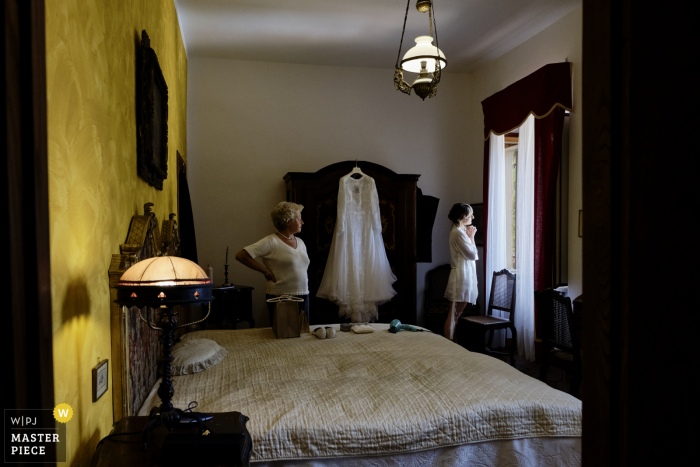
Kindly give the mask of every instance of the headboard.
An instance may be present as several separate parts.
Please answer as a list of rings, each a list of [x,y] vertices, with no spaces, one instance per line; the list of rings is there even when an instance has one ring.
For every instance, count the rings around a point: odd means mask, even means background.
[[[383,166],[365,161],[346,161],[330,165],[314,173],[289,172],[284,176],[288,200],[305,206],[303,217],[305,226],[299,236],[305,242],[310,262],[308,270],[311,324],[339,322],[338,307],[327,300],[315,298],[322,278],[329,253],[337,214],[337,199],[340,178],[348,174],[356,165],[375,180],[379,199],[383,239],[388,259],[397,281],[394,285],[397,295],[389,302],[379,307],[378,321],[387,323],[396,318],[407,323],[416,323],[416,192],[419,175],[411,174],[398,174]]]
[[[157,357],[159,353],[159,343],[158,334],[139,318],[138,308],[127,309],[114,303],[119,279],[128,268],[142,260],[161,255],[180,256],[180,241],[175,214],[170,214],[169,219],[163,222],[161,231],[157,218],[151,210],[152,203],[145,203],[143,215],[134,215],[131,221],[125,243],[119,246],[120,253],[112,255],[109,271],[110,291],[110,311],[113,409],[115,422],[126,416],[133,415],[137,413],[157,379]]]

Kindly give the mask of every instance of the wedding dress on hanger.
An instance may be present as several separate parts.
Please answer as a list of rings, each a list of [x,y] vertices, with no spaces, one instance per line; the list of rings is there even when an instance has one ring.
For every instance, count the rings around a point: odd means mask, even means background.
[[[377,306],[389,301],[396,293],[391,285],[397,280],[390,267],[383,242],[378,196],[374,179],[364,173],[356,166],[349,174],[341,178],[339,184],[337,216],[334,234],[324,274],[316,297],[328,299],[339,306],[339,317],[349,317],[352,322],[365,322],[377,320]]]

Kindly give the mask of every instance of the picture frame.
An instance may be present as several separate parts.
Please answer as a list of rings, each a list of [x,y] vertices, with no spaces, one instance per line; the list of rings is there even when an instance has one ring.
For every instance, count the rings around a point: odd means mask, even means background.
[[[143,29],[137,71],[137,171],[139,176],[150,185],[159,190],[163,191],[163,180],[167,179],[168,165],[168,88],[155,52],[150,45],[150,39],[147,32]]]
[[[92,369],[93,402],[96,402],[100,397],[106,393],[109,386],[108,359],[105,359]]]
[[[583,237],[583,210],[579,210],[578,230],[578,237]]]
[[[471,224],[478,229],[474,237],[475,244],[478,246],[484,246],[483,225],[483,203],[476,203],[474,204],[470,204],[473,210],[474,219]]]

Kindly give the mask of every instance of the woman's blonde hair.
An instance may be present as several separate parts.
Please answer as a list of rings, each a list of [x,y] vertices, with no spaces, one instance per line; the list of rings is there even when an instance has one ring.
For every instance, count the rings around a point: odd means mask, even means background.
[[[304,207],[303,205],[287,202],[280,202],[273,210],[271,213],[272,220],[275,228],[281,231],[286,228],[288,222],[292,220],[298,214],[300,214]]]

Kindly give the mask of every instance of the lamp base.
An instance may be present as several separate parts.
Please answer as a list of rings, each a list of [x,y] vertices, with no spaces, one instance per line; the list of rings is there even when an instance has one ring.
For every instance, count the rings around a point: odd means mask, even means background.
[[[160,306],[160,315],[157,322],[157,327],[149,326],[162,333],[162,341],[160,362],[162,366],[162,380],[157,393],[161,400],[161,405],[150,410],[150,419],[142,432],[142,450],[147,450],[147,433],[162,424],[170,431],[180,423],[196,421],[199,425],[200,435],[204,432],[203,418],[205,414],[190,412],[191,408],[186,411],[175,408],[171,403],[174,391],[171,379],[171,364],[173,358],[171,353],[174,335],[174,331],[178,325],[178,316],[173,308],[164,305]]]

